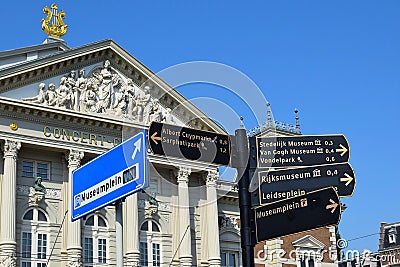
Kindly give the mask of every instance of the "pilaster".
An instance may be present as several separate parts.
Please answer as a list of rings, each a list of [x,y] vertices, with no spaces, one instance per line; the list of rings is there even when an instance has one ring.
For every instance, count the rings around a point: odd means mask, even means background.
[[[206,205],[207,213],[207,237],[208,255],[209,267],[220,267],[221,263],[220,252],[219,233],[218,218],[217,193],[216,183],[219,178],[218,169],[208,171],[206,178],[207,196],[207,207]]]
[[[1,202],[0,206],[1,210],[0,225],[0,260],[1,266],[16,266],[16,199],[17,159],[18,152],[21,147],[21,142],[6,139],[3,147],[4,167],[4,173],[1,186],[2,190],[1,195]]]
[[[71,213],[69,213],[67,223],[68,234],[67,241],[68,267],[78,267],[82,266],[82,257],[81,234],[81,221],[77,220],[71,223]],[[75,150],[71,150],[66,153],[66,158],[68,165],[68,197],[67,202],[69,206],[69,210],[73,209],[71,206],[73,196],[72,195],[72,172],[79,167],[84,154],[82,151]]]
[[[139,221],[138,214],[138,194],[132,194],[126,198],[124,204],[126,208],[124,213],[125,217],[125,221],[126,223],[124,229],[125,229],[126,251],[126,263],[128,267],[139,266],[140,257],[139,244],[139,230],[138,219]]]
[[[191,169],[186,167],[180,167],[177,178],[178,186],[179,223],[179,228],[180,238],[181,242],[179,250],[180,254],[179,253],[180,266],[192,266],[191,243],[190,219],[189,202],[189,192],[188,188],[189,176],[191,173]]]

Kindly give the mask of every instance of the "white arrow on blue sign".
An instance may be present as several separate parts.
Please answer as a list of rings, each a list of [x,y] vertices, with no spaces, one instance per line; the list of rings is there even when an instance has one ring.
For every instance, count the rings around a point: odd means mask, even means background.
[[[72,222],[107,205],[147,187],[148,181],[147,152],[147,142],[146,131],[144,130],[103,154],[99,156],[72,172]]]

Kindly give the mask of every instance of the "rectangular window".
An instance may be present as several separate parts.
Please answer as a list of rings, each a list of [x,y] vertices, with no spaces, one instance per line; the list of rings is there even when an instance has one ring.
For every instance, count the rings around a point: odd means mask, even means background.
[[[48,180],[49,178],[49,163],[43,162],[29,161],[25,160],[23,161],[22,162],[22,176],[25,177],[31,177],[33,178],[40,177],[44,180]]]
[[[226,267],[227,265],[226,257],[226,253],[222,253],[220,254],[221,260],[221,267]]]
[[[41,163],[37,162],[37,166],[36,175],[37,177],[41,177],[43,180],[47,180],[48,178],[49,164],[47,163]]]
[[[34,177],[34,162],[30,161],[23,161],[22,164],[22,176],[27,177]]]
[[[237,256],[238,258],[238,253],[232,252],[223,252],[220,254],[221,258],[221,267],[236,267],[238,266],[237,261],[238,263]]]
[[[22,235],[22,258],[31,258],[32,240],[32,235],[31,233],[23,232]]]
[[[46,263],[37,263],[37,266],[35,267],[46,267]]]
[[[38,237],[38,248],[37,246],[38,252],[38,259],[46,259],[47,240],[47,234],[40,234],[39,232]]]
[[[149,189],[150,193],[154,193],[158,194],[159,193],[158,184],[158,179],[156,178],[150,178],[149,181]]]
[[[106,239],[98,239],[98,262],[101,263],[106,263]]]
[[[314,261],[314,259],[310,259],[308,258],[306,259],[301,259],[300,264],[301,267],[313,267],[315,266]]]
[[[22,262],[22,267],[31,267],[31,263],[29,262]]]
[[[230,267],[234,267],[238,266],[236,264],[236,254],[234,253],[229,253],[229,265]]]
[[[160,256],[161,256],[160,253],[160,244],[153,243],[152,246],[152,252],[153,262],[153,266],[161,266],[160,263],[161,265]]]
[[[93,238],[89,238],[85,237],[84,240],[84,252],[83,259],[84,263],[93,263]]]
[[[140,242],[140,266],[148,266],[148,252],[147,243],[145,242]]]

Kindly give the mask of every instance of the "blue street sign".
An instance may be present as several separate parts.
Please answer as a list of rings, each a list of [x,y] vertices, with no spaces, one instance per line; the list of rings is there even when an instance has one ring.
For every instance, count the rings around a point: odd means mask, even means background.
[[[76,220],[105,206],[142,189],[146,187],[148,183],[147,150],[147,142],[146,131],[144,130],[103,154],[99,156],[72,172],[72,221]]]

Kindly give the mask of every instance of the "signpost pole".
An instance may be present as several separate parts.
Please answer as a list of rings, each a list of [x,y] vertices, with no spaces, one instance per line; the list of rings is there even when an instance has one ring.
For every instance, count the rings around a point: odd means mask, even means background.
[[[122,203],[121,199],[116,202],[115,208],[116,212],[116,266],[119,267],[123,267],[123,218]]]
[[[234,166],[237,168],[239,180],[238,185],[239,200],[241,233],[241,238],[242,256],[243,266],[247,266],[250,267],[254,266],[254,250],[252,242],[251,233],[251,227],[250,212],[252,211],[251,206],[251,198],[249,190],[249,155],[248,140],[246,130],[242,128],[235,131],[236,146],[237,166]]]

